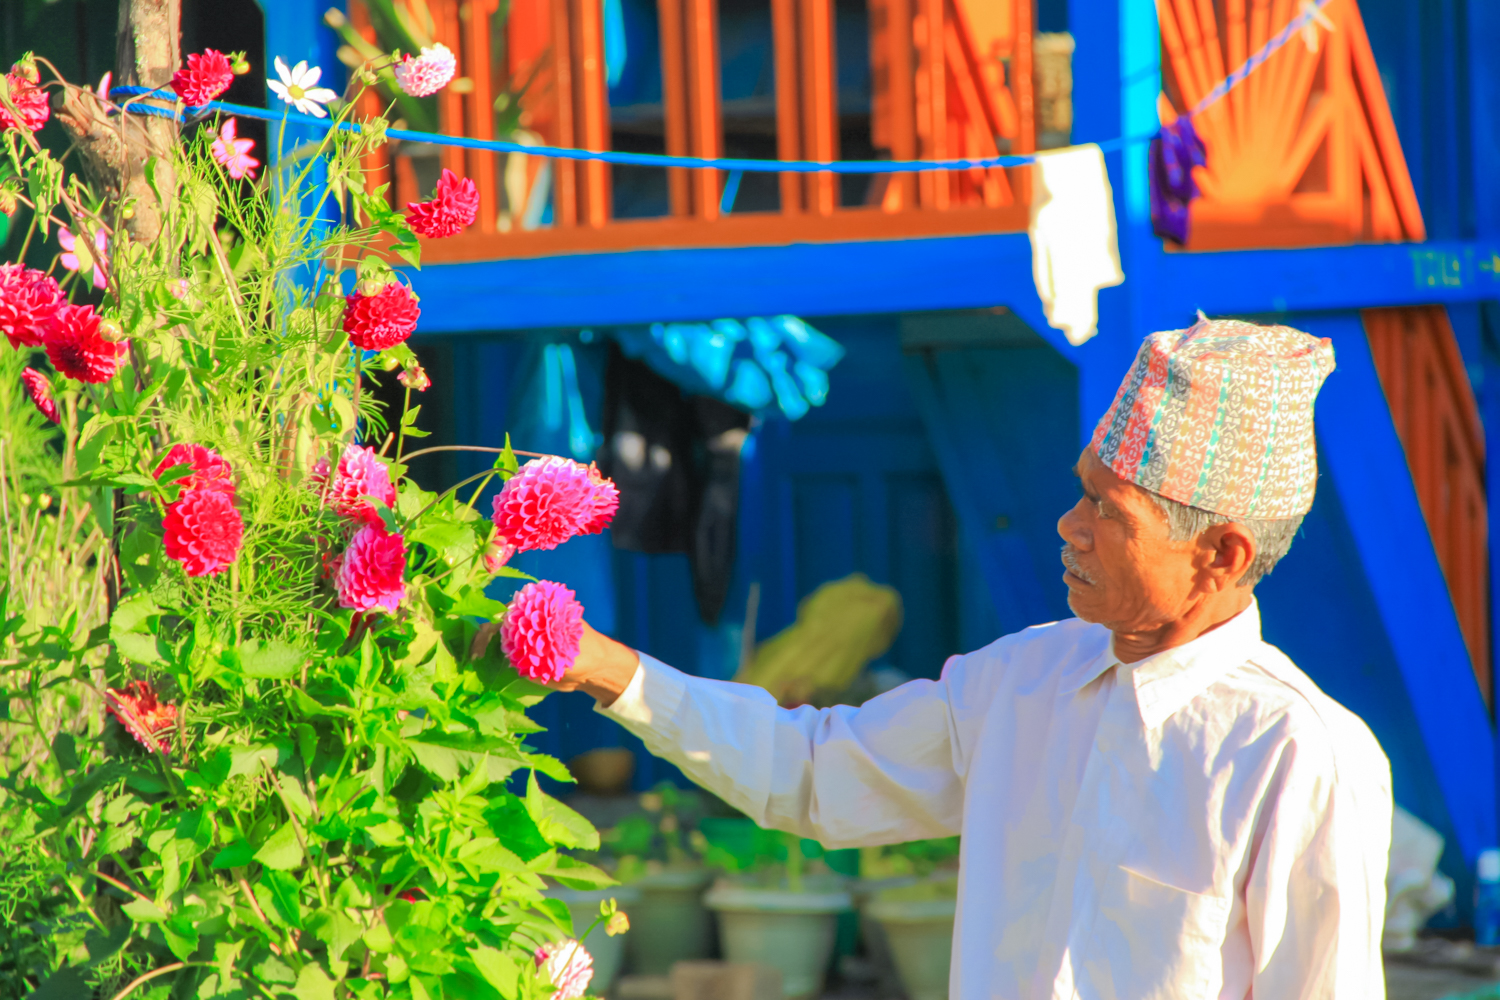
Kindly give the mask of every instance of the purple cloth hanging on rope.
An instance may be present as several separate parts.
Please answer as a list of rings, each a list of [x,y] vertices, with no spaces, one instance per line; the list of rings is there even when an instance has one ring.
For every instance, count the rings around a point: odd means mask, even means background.
[[[1152,141],[1149,150],[1149,167],[1152,228],[1155,234],[1180,246],[1185,244],[1188,236],[1190,201],[1200,193],[1192,172],[1193,166],[1206,166],[1206,148],[1194,128],[1190,117],[1182,116],[1170,125],[1164,126]]]

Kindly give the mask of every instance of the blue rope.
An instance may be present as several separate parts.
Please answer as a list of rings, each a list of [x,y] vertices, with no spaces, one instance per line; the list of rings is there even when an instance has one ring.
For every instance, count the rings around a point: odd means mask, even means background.
[[[721,157],[713,158],[610,151],[594,151],[564,147],[534,146],[503,140],[484,140],[387,127],[386,137],[417,143],[428,143],[493,152],[514,153],[577,161],[594,161],[620,165],[666,168],[712,169],[753,173],[889,174],[1013,167],[1034,163],[1036,154],[1001,155],[992,157],[936,160],[789,161]],[[178,122],[194,120],[216,112],[248,118],[356,132],[363,128],[358,122],[338,122],[293,111],[278,111],[222,102],[187,108],[184,115],[172,109],[132,102],[124,106],[131,113],[168,118]],[[1291,22],[1187,113],[1196,117],[1227,94],[1303,28],[1329,0],[1314,0],[1314,4]],[[175,94],[168,88],[152,89],[127,86],[111,89],[110,98],[141,97],[175,101]],[[1155,134],[1112,139],[1096,144],[1106,152],[1150,141]]]

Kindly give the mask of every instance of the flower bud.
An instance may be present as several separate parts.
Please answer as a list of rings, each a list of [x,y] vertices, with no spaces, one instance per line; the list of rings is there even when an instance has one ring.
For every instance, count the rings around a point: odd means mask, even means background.
[[[122,217],[127,220],[135,218],[135,210],[133,206],[126,206],[122,211]]]
[[[231,72],[237,76],[242,76],[250,73],[251,65],[245,58],[241,58],[231,65]]]
[[[12,189],[8,187],[0,187],[0,213],[2,213],[7,217],[12,217],[16,213],[18,206],[18,201],[16,192]]]
[[[606,926],[606,934],[612,937],[626,933],[631,928],[626,912],[618,910],[609,917]]]
[[[47,510],[51,505],[52,501],[52,497],[46,493],[38,495],[37,504],[40,510]]]
[[[105,318],[100,321],[97,329],[99,334],[103,339],[112,343],[118,343],[126,340],[126,334],[123,328],[117,321]]]
[[[387,283],[373,278],[363,280],[359,283],[358,290],[361,294],[367,297],[371,297],[379,294],[385,287]]]
[[[408,389],[419,391],[426,391],[432,383],[421,364],[414,363],[411,367],[406,368],[398,377],[398,381]]]

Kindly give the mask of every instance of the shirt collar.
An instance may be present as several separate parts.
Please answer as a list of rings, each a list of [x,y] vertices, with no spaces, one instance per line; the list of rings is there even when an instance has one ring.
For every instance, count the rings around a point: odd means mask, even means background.
[[[1258,603],[1253,597],[1251,605],[1227,622],[1187,643],[1131,664],[1122,664],[1115,654],[1112,634],[1100,627],[1098,652],[1082,659],[1062,677],[1059,692],[1065,694],[1080,690],[1114,666],[1122,666],[1121,679],[1132,682],[1143,721],[1148,728],[1156,728],[1208,687],[1227,670],[1249,658],[1251,646],[1261,641]]]
[[[1216,628],[1185,644],[1125,666],[1122,672],[1122,681],[1127,675],[1133,685],[1143,721],[1148,729],[1156,728],[1214,683],[1228,670],[1248,659],[1261,637],[1258,603],[1253,599],[1245,610]]]

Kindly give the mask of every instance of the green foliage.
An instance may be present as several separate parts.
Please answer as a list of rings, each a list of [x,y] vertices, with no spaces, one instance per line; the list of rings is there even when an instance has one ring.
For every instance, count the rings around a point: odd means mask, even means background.
[[[30,428],[3,457],[10,479],[60,498],[32,529],[24,563],[8,548],[0,605],[0,729],[20,747],[0,779],[0,994],[77,995],[82,983],[108,997],[143,973],[156,973],[135,995],[211,998],[539,998],[550,995],[531,958],[538,945],[570,933],[568,916],[540,894],[549,882],[586,889],[612,884],[607,874],[565,852],[597,850],[599,836],[582,817],[540,790],[536,772],[566,778],[565,769],[523,743],[538,728],[523,713],[547,692],[515,674],[490,638],[505,606],[485,596],[484,552],[494,528],[456,490],[437,495],[404,478],[404,444],[422,434],[410,409],[388,424],[365,385],[382,371],[415,363],[404,345],[372,357],[351,347],[340,325],[349,278],[390,280],[390,265],[372,246],[415,257],[420,247],[402,220],[365,189],[358,164],[384,130],[333,131],[315,147],[287,152],[257,185],[232,182],[210,156],[206,129],[152,173],[168,206],[164,234],[150,245],[113,238],[102,312],[130,337],[129,363],[103,385],[54,382],[65,420],[52,432],[0,377],[5,428]],[[313,463],[336,459],[357,431],[385,454],[399,493],[381,520],[407,540],[406,597],[395,615],[340,608],[326,569],[355,527],[329,507]],[[177,442],[209,446],[233,464],[244,546],[226,573],[192,578],[163,549],[163,509],[180,497],[186,466],[154,474],[163,453]],[[122,207],[102,202],[19,139],[8,148],[12,169],[44,185],[52,219],[78,232],[121,231]],[[175,713],[151,748],[101,711],[106,698],[144,680]],[[96,589],[40,591],[29,579],[57,567],[112,583],[107,609]],[[508,448],[485,479],[515,472]],[[0,495],[8,531],[17,508]],[[57,705],[71,706],[71,723],[58,725]]]

